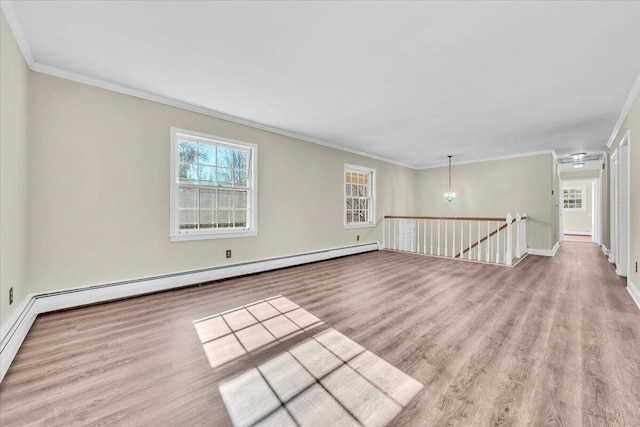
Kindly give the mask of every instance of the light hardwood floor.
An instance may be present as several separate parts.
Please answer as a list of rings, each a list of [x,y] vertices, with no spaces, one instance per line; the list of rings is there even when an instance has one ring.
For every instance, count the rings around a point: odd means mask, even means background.
[[[230,420],[217,387],[230,371],[211,369],[192,321],[279,294],[303,307],[324,322],[419,381],[424,387],[394,419],[390,425],[569,425],[573,426],[640,425],[640,311],[633,303],[620,280],[596,244],[563,242],[555,258],[529,256],[513,268],[384,251],[369,253],[173,291],[39,316],[0,387],[0,422],[1,426],[33,425],[230,425]]]

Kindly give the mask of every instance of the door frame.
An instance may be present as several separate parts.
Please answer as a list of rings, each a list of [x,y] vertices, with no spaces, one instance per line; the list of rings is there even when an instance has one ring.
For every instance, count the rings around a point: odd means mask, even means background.
[[[624,277],[628,277],[631,263],[630,256],[630,238],[631,200],[630,196],[631,176],[631,154],[630,131],[628,129],[615,152],[617,162],[615,170],[616,191],[613,196],[615,202],[616,214],[613,218],[616,232],[615,239],[615,258],[616,274]]]
[[[559,201],[560,221],[561,240],[564,233],[564,226],[563,222],[564,218],[563,195],[564,183],[579,182],[590,182],[591,187],[592,201],[591,233],[592,241],[600,245],[602,244],[602,194],[601,190],[602,186],[602,174],[600,170],[599,176],[590,178],[576,178],[560,179],[560,199]]]

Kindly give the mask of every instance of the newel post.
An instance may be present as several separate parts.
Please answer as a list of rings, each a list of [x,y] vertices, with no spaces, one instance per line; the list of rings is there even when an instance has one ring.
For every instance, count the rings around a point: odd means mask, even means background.
[[[386,243],[385,238],[386,234],[385,225],[386,221],[385,216],[386,216],[383,212],[382,221],[382,249],[386,249]]]
[[[505,264],[508,265],[512,265],[512,257],[513,259],[512,252],[512,224],[513,218],[511,214],[507,212],[506,219],[507,226],[506,241]]]
[[[523,254],[528,252],[527,231],[528,214],[525,211],[522,215],[523,219],[524,218],[521,223],[522,224],[521,231],[522,236],[521,237],[521,243],[522,247],[521,252]]]
[[[517,212],[516,215],[516,250],[515,254],[516,258],[520,258],[522,256],[521,247],[521,224],[522,218],[519,212]]]

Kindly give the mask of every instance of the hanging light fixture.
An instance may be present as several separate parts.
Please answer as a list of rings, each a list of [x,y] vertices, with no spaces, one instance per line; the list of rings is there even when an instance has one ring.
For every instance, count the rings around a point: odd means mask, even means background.
[[[585,152],[577,152],[579,153],[574,153],[570,155],[574,160],[580,160],[585,157],[587,153]]]
[[[573,168],[581,168],[585,166],[585,163],[581,162],[577,163],[573,163]]]
[[[444,194],[444,197],[445,201],[449,202],[449,203],[455,200],[456,196],[455,192],[451,192],[451,160],[452,156],[450,155],[448,156],[449,162],[449,190],[448,192]]]

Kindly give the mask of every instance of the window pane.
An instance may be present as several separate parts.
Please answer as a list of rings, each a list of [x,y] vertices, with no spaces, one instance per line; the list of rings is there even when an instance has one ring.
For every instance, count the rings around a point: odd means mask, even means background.
[[[233,165],[233,150],[229,148],[217,146],[217,155],[216,164],[220,167],[224,167],[231,168]]]
[[[180,188],[180,194],[179,198],[180,198],[179,206],[182,208],[198,208],[198,192],[197,188]]]
[[[179,161],[182,162],[193,163],[197,163],[197,148],[198,144],[189,141],[183,140],[179,140],[178,143]]]
[[[233,218],[232,217],[233,211],[227,210],[219,210],[218,213],[218,227],[221,228],[227,228],[232,226],[232,222]]]
[[[247,161],[248,157],[248,153],[244,151],[234,150],[234,160],[233,167],[237,169],[244,170],[245,170],[246,172],[248,163]]]
[[[202,164],[215,165],[215,154],[216,148],[213,146],[205,144],[199,144],[199,163]]]
[[[215,209],[217,205],[216,202],[216,194],[217,190],[209,188],[199,188],[200,200],[200,208],[205,209]]]
[[[212,210],[201,209],[200,212],[200,228],[205,229],[215,228],[215,217],[216,211]]]
[[[246,187],[247,185],[247,174],[246,170],[238,169],[234,169],[233,174],[235,175],[233,176],[234,182],[234,186],[239,187]]]
[[[234,196],[235,202],[235,208],[243,208],[241,209],[247,208],[247,192],[241,191],[236,191]]]
[[[216,168],[212,166],[204,166],[202,165],[198,167],[199,169],[199,185],[214,185],[216,182]]]
[[[217,168],[217,180],[219,185],[228,186],[230,186],[232,181],[232,177],[231,170],[226,168]]]
[[[231,209],[233,205],[232,202],[232,195],[231,191],[222,190],[218,190],[218,208],[221,209]]]
[[[246,227],[246,211],[244,210],[237,210],[235,211],[234,212],[234,219],[235,227]]]
[[[196,165],[186,164],[179,164],[179,183],[197,183],[198,177],[198,170]]]
[[[351,198],[347,198],[346,201],[346,209],[352,209],[353,207],[353,199]]]
[[[197,221],[197,210],[180,210],[180,214],[179,229],[196,229],[197,227],[196,221]]]
[[[349,210],[348,212],[347,210],[346,219],[347,223],[351,223],[353,220],[353,215],[351,210]]]

